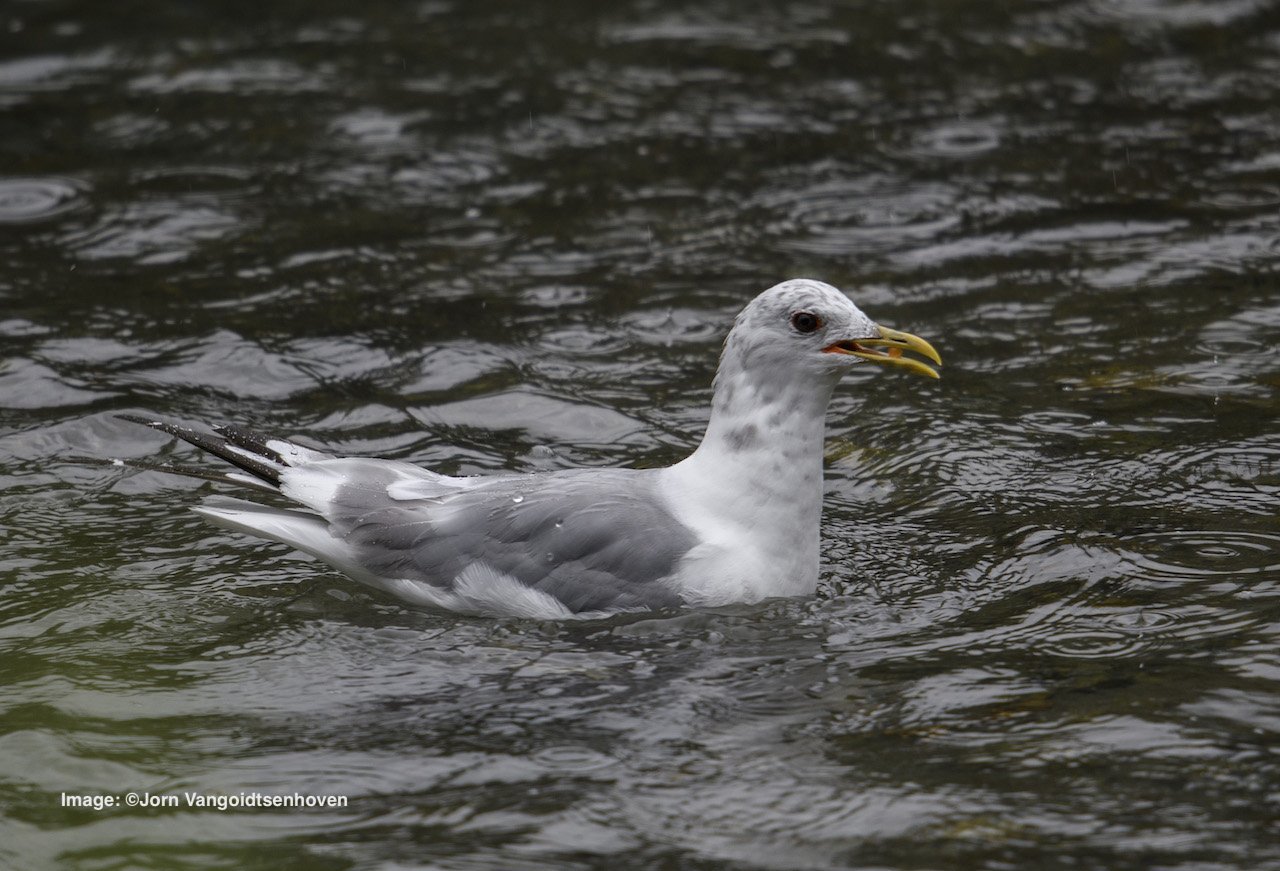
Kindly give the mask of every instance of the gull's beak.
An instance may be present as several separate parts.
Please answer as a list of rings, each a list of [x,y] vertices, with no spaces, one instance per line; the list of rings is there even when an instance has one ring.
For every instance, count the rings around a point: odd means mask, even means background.
[[[901,367],[911,372],[936,379],[940,377],[934,368],[913,358],[902,356],[904,350],[910,350],[941,366],[941,358],[929,342],[915,335],[876,325],[878,337],[839,341],[825,348],[823,352],[853,355],[872,362]]]

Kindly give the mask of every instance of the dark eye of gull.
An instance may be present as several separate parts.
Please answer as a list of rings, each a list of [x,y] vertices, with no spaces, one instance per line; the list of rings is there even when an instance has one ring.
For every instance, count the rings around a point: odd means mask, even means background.
[[[810,334],[814,332],[823,325],[823,321],[818,315],[805,311],[795,312],[791,317],[791,325],[799,332],[803,334]]]

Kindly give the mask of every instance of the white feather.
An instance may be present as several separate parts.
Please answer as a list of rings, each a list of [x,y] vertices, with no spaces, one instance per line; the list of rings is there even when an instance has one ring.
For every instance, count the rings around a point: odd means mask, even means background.
[[[454,580],[453,590],[466,604],[465,610],[480,614],[515,616],[536,619],[564,619],[576,616],[558,600],[547,594],[522,584],[513,577],[497,571],[484,562],[475,562],[465,568]]]
[[[296,466],[333,458],[332,455],[306,448],[284,440],[276,439],[268,439],[266,443],[266,447],[282,457],[285,464],[289,466]]]
[[[217,525],[236,531],[277,541],[318,557],[346,571],[359,568],[345,543],[331,534],[327,523],[321,518],[303,512],[276,508],[229,497],[209,497],[203,504],[192,509],[197,514]]]

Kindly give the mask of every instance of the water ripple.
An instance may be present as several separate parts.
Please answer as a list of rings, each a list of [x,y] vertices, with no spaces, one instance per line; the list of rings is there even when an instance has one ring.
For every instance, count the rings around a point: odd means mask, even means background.
[[[917,135],[909,152],[916,158],[943,158],[960,159],[974,157],[1000,147],[1002,136],[1001,131],[1003,124],[995,120],[967,119],[969,120],[941,123]]]
[[[55,177],[31,178],[10,178],[0,178],[0,224],[37,224],[62,216],[84,206],[88,186],[75,180]]]
[[[1211,588],[1218,592],[1245,590],[1251,595],[1274,594],[1280,587],[1280,534],[1231,530],[1179,530],[1128,536],[1124,540],[1131,551],[1129,557],[1135,570],[1134,579],[1158,584],[1168,581],[1195,580],[1209,582],[1216,579],[1224,583]]]

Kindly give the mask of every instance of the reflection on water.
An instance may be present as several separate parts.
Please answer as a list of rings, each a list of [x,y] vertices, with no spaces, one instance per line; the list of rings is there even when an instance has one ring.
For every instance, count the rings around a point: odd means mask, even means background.
[[[6,670],[0,697],[0,865],[19,867],[894,867],[1263,867],[1280,863],[1274,831],[1280,699],[1280,441],[1277,437],[1280,17],[1269,2],[791,3],[750,10],[724,3],[548,4],[159,4],[143,29],[99,4],[19,4],[0,15],[0,250],[0,645]],[[407,610],[289,553],[204,526],[187,512],[206,484],[76,461],[190,454],[113,417],[122,410],[247,424],[346,452],[411,459],[453,473],[673,462],[697,442],[718,345],[734,312],[757,290],[795,274],[842,284],[878,319],[935,339],[948,364],[937,385],[859,372],[831,408],[823,588],[817,599],[565,625],[480,620]],[[61,808],[60,792],[347,794],[347,809],[277,812]]]

